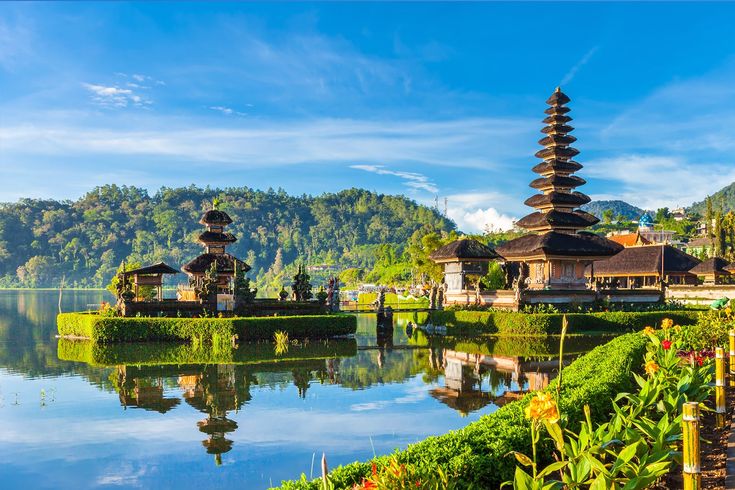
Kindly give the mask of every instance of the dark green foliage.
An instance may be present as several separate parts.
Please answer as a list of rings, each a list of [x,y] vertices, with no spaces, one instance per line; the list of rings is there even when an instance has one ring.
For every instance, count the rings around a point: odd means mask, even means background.
[[[462,429],[427,439],[394,454],[400,462],[411,466],[428,475],[435,475],[437,467],[441,467],[462,488],[496,489],[503,482],[512,478],[516,463],[508,451],[519,451],[530,454],[530,426],[523,413],[531,394],[516,402],[510,403]],[[559,407],[572,421],[581,420],[583,405],[590,405],[592,416],[595,420],[601,420],[612,411],[611,400],[619,393],[633,389],[632,371],[640,371],[646,342],[642,334],[629,334],[621,336],[581,357],[565,369]],[[337,489],[349,488],[371,471],[371,462],[352,464],[335,469],[329,475]],[[287,481],[282,484],[284,490],[319,489],[318,482]],[[387,462],[387,455],[375,459],[379,465]],[[557,383],[553,382],[546,390],[555,392]],[[551,454],[547,448],[539,454]]]
[[[272,362],[281,363],[291,361],[323,359],[357,355],[357,342],[353,339],[314,340],[307,343],[289,344],[287,352],[278,356],[274,352],[274,347],[271,342],[249,343],[242,344],[234,348],[228,343],[221,345],[161,342],[102,344],[80,340],[70,340],[62,338],[58,344],[58,358],[63,360],[86,363],[98,366],[137,365],[152,365],[157,366],[169,364],[179,365],[188,364],[258,364]]]
[[[376,248],[388,242],[403,251],[413,232],[427,224],[441,231],[452,231],[456,226],[436,211],[399,196],[388,196],[357,189],[318,196],[290,196],[283,191],[258,191],[247,188],[204,189],[193,186],[179,189],[163,188],[151,197],[143,188],[109,185],[95,189],[76,201],[63,201],[23,199],[15,203],[0,204],[0,285],[57,286],[64,275],[68,286],[106,286],[122,261],[150,264],[162,261],[178,267],[201,253],[202,247],[195,239],[201,231],[199,220],[204,210],[209,209],[214,198],[220,199],[219,208],[228,213],[234,221],[228,228],[239,240],[227,249],[253,266],[251,277],[261,279],[273,264],[280,261],[292,276],[295,262],[338,264],[342,267],[373,268]],[[275,261],[279,247],[282,257]]]
[[[291,338],[315,338],[354,334],[356,330],[356,317],[349,315],[322,315],[246,318],[159,318],[143,317],[137,318],[105,317],[92,313],[62,313],[57,316],[58,331],[60,336],[83,337],[99,343],[177,340],[197,340],[212,341],[218,339],[230,339],[237,334],[240,341],[253,340],[272,339],[274,332],[279,330],[287,332]]]
[[[433,324],[457,327],[462,330],[478,330],[484,333],[507,335],[539,335],[560,334],[564,313],[530,313],[494,311],[444,310],[431,312],[430,317]],[[569,324],[569,333],[580,333],[594,331],[607,331],[617,333],[641,329],[647,326],[658,326],[663,318],[671,318],[676,324],[687,325],[696,323],[699,312],[692,310],[680,311],[642,312],[566,313]]]

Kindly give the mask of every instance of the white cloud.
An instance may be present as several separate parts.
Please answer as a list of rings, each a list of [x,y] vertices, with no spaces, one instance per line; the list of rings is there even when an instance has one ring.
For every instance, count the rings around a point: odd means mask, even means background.
[[[468,192],[448,196],[448,215],[458,226],[460,230],[471,233],[480,233],[490,230],[507,230],[512,229],[516,218],[498,211],[497,206],[512,201],[513,197],[497,192]]]
[[[602,196],[594,196],[598,199],[604,197],[624,200],[645,209],[655,209],[666,206],[688,205],[693,202],[701,200],[706,196],[735,181],[735,169],[731,165],[715,163],[702,163],[694,165],[681,156],[661,156],[629,154],[595,160],[585,167],[587,175],[601,179],[613,181],[612,188]]]
[[[228,116],[234,115],[241,116],[246,116],[247,114],[243,112],[237,111],[234,109],[229,107],[223,106],[210,106],[209,109],[216,111]]]
[[[382,165],[350,165],[351,168],[367,171],[380,175],[387,175],[399,177],[405,180],[405,185],[416,190],[423,190],[432,193],[437,193],[439,189],[427,176],[416,172],[396,171],[387,169]]]
[[[94,103],[104,107],[124,108],[131,105],[141,107],[148,105],[152,103],[149,99],[133,91],[132,88],[121,88],[117,86],[109,86],[97,84],[84,83],[81,85],[91,93],[91,99]]]

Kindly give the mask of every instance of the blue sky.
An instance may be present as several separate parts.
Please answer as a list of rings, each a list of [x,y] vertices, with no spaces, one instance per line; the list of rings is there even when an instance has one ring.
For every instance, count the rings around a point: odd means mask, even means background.
[[[687,205],[735,180],[735,28],[735,4],[483,3],[238,4],[2,3],[0,13],[0,202],[26,197],[77,198],[94,186],[113,182],[150,188],[187,185],[281,187],[294,194],[334,191],[355,186],[387,193],[401,193],[425,204],[448,199],[449,213],[465,231],[504,226],[527,212],[522,203],[533,191],[528,187],[547,96],[560,84],[571,99],[583,177],[590,182],[581,189],[596,198],[619,198],[647,208]]]

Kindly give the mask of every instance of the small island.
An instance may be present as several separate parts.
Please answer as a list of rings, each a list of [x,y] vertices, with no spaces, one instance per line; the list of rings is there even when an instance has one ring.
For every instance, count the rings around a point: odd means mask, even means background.
[[[59,336],[69,339],[87,339],[102,343],[133,341],[205,340],[215,342],[272,339],[276,332],[283,332],[293,338],[327,338],[355,334],[357,321],[353,315],[339,314],[339,281],[331,278],[328,290],[313,294],[309,276],[301,266],[293,279],[291,298],[283,288],[278,299],[256,298],[257,292],[245,275],[251,269],[248,264],[227,252],[226,247],[238,239],[224,228],[233,221],[225,211],[218,209],[219,203],[215,199],[211,209],[205,212],[199,222],[207,228],[197,238],[206,251],[181,267],[188,277],[188,286],[177,286],[176,298],[168,299],[163,297],[163,276],[181,273],[166,263],[131,268],[123,264],[111,285],[117,296],[116,305],[103,304],[99,312],[60,313],[57,318]]]

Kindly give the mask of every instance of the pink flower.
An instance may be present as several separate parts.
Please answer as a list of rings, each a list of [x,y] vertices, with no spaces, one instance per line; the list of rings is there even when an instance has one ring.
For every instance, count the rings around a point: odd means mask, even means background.
[[[672,342],[669,340],[662,340],[661,345],[664,350],[669,350],[671,346]]]

